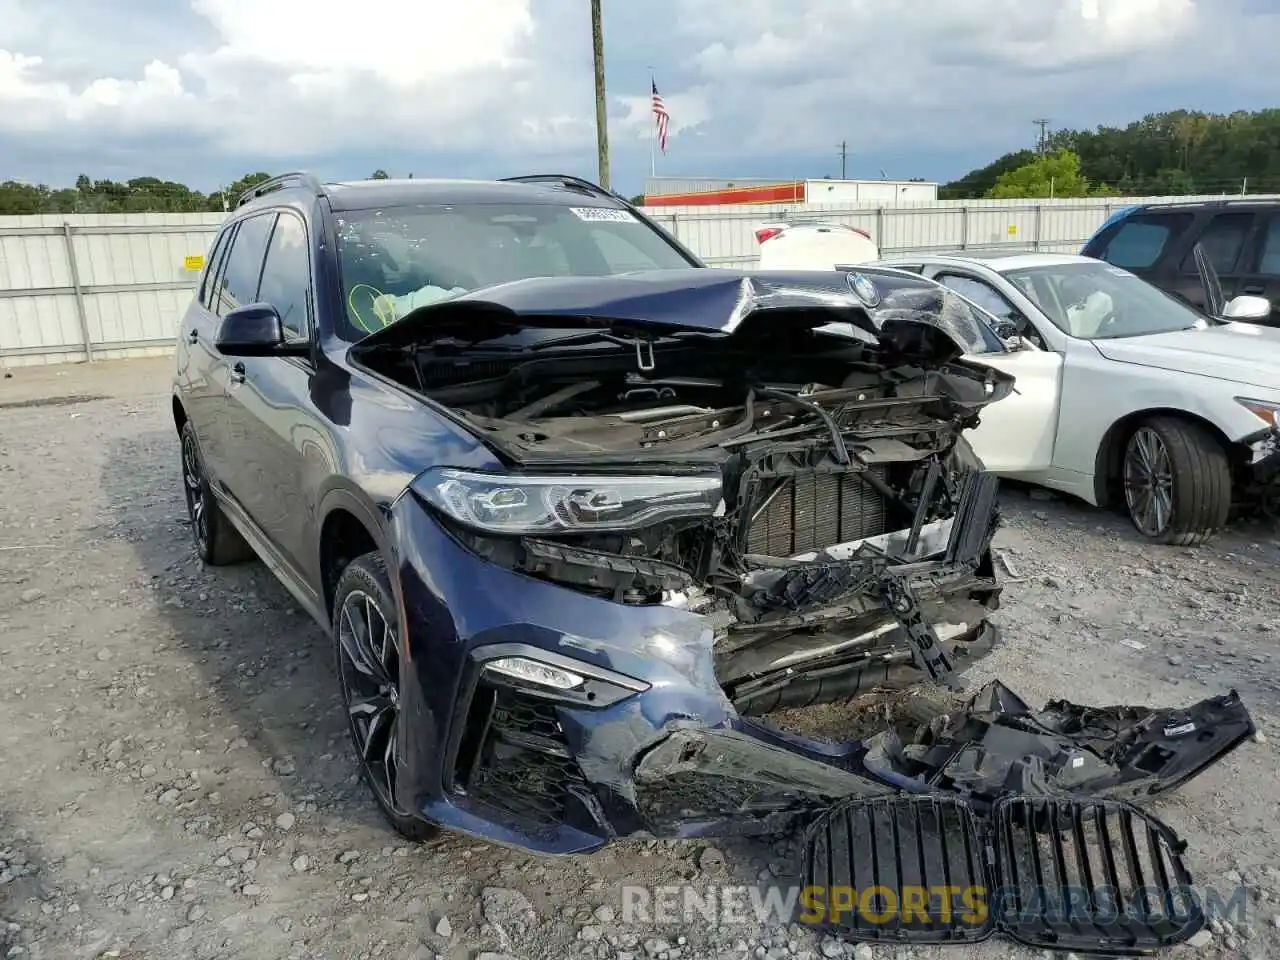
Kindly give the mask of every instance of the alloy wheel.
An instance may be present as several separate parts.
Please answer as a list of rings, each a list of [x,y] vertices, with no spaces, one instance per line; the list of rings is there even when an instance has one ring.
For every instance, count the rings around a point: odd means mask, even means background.
[[[1126,449],[1123,471],[1125,498],[1131,518],[1139,531],[1149,537],[1160,537],[1167,529],[1173,517],[1173,468],[1168,450],[1163,440],[1155,430],[1145,426],[1139,428],[1130,439]]]
[[[357,588],[346,595],[340,611],[338,634],[340,679],[354,742],[367,777],[382,803],[399,816],[408,816],[396,803],[397,762],[395,755],[395,732],[399,714],[399,641],[395,627],[382,609],[377,598]]]
[[[182,467],[185,496],[193,533],[200,551],[204,553],[207,549],[209,538],[209,522],[208,507],[198,448],[194,435],[189,430],[182,438]]]

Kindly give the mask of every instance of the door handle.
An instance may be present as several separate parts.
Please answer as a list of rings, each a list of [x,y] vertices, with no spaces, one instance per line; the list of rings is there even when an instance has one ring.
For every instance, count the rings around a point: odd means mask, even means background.
[[[187,334],[187,342],[190,344],[194,344],[198,342],[199,336],[198,328],[193,327]]]
[[[232,366],[229,379],[231,383],[244,383],[246,378],[246,370],[243,362],[237,362]]]

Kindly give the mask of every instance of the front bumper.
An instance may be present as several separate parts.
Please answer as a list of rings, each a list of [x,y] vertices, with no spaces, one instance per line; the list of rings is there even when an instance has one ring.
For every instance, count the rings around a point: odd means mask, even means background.
[[[691,731],[714,731],[767,758],[798,784],[809,782],[820,797],[889,790],[871,778],[851,774],[841,759],[841,749],[775,731],[740,716],[718,681],[713,649],[721,629],[712,617],[671,607],[616,604],[489,563],[454,539],[410,493],[393,504],[391,530],[406,660],[401,681],[399,802],[436,823],[496,841],[545,852],[577,852],[629,835],[681,836],[768,831],[808,808],[793,785],[776,796],[737,797],[715,778],[657,775],[674,746]],[[922,529],[913,563],[896,570],[912,579],[922,603],[970,589],[991,606],[1000,588],[974,571],[989,555],[993,504],[950,526]],[[514,655],[562,666],[587,679],[586,687],[567,695],[485,669],[496,659]],[[714,794],[717,804],[697,811],[688,791]],[[984,623],[974,633],[989,644],[994,637]],[[829,556],[825,569],[836,570],[845,561]],[[881,610],[879,620],[894,628],[894,616]]]
[[[450,829],[544,853],[588,851],[618,837],[685,837],[778,832],[843,798],[872,798],[900,792],[956,792],[954,763],[940,746],[937,767],[952,779],[939,780],[895,762],[892,744],[857,741],[833,745],[778,730],[739,714],[718,681],[714,650],[718,636],[709,617],[667,606],[630,606],[606,601],[491,564],[458,543],[421,505],[406,495],[391,508],[396,580],[404,638],[397,794],[400,806]],[[893,582],[914,584],[913,599],[924,603],[958,577],[973,576],[975,557],[989,562],[990,515],[960,513],[955,528],[908,565],[888,569]],[[524,657],[580,675],[584,683],[560,692],[492,670],[495,659]],[[991,583],[977,578],[972,585],[990,599]],[[959,755],[982,742],[959,739]],[[921,620],[912,612],[898,611],[898,622]],[[977,630],[989,641],[992,626],[984,621]],[[937,642],[917,636],[915,646]],[[1038,749],[1053,756],[1053,744]]]

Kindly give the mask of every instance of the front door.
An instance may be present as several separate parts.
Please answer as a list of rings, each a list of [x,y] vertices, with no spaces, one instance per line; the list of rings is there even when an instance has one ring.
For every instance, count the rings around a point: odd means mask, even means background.
[[[1255,213],[1247,211],[1216,213],[1192,240],[1192,244],[1183,255],[1177,272],[1170,277],[1168,284],[1157,284],[1204,312],[1211,313],[1211,305],[1205,301],[1203,284],[1195,250],[1198,246],[1203,249],[1219,278],[1226,301],[1236,296],[1240,281],[1246,241],[1253,230]]]
[[[936,271],[932,279],[962,296],[999,320],[1012,324],[1019,334],[1019,345],[1010,352],[968,355],[966,359],[1009,373],[1016,378],[1013,393],[981,410],[979,427],[965,431],[965,436],[988,470],[1004,475],[1029,475],[1047,470],[1051,467],[1058,422],[1063,366],[1063,355],[1046,348],[1044,337],[1035,324],[1004,295],[984,279],[956,272]]]
[[[318,415],[310,393],[315,369],[312,357],[238,357],[227,388],[228,420],[233,426],[239,453],[233,482],[242,505],[296,575],[306,578],[314,550],[313,519],[304,476],[306,460],[323,454],[324,446],[316,419]],[[285,209],[279,213],[267,244],[253,301],[272,304],[279,313],[289,341],[312,341],[312,273],[307,228],[300,215]]]
[[[1271,301],[1272,311],[1269,320],[1263,322],[1271,326],[1280,327],[1280,210],[1263,215],[1244,256],[1244,261],[1234,296],[1248,295],[1265,297]]]
[[[1008,353],[972,355],[965,358],[1008,373],[1016,378],[1014,391],[1004,398],[982,409],[979,426],[965,432],[965,436],[988,470],[1006,476],[1030,475],[1048,470],[1051,466],[1057,431],[1064,364],[1062,355],[1026,344]]]
[[[215,401],[206,434],[201,433],[201,440],[222,493],[243,506],[243,499],[251,492],[246,488],[243,476],[245,445],[243,425],[229,399],[229,389],[243,371],[243,359],[219,356]],[[219,319],[233,308],[255,302],[264,252],[276,215],[272,210],[245,218],[238,226],[213,292],[212,311]]]

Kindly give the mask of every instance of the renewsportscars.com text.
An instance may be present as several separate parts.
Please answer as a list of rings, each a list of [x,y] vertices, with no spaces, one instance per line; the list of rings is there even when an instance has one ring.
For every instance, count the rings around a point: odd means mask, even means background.
[[[876,925],[926,926],[936,923],[981,927],[994,916],[1005,923],[1034,918],[1065,921],[1088,918],[1091,923],[1105,925],[1123,920],[1186,919],[1197,905],[1208,918],[1228,919],[1237,923],[1245,921],[1248,894],[1244,886],[1225,891],[1212,887],[1143,888],[1120,897],[1113,887],[1000,888],[944,886],[891,888],[883,885],[858,889],[850,887],[725,885],[700,888],[687,885],[647,886],[626,885],[621,888],[621,919],[623,923],[736,925],[798,922],[815,926],[845,922]]]

